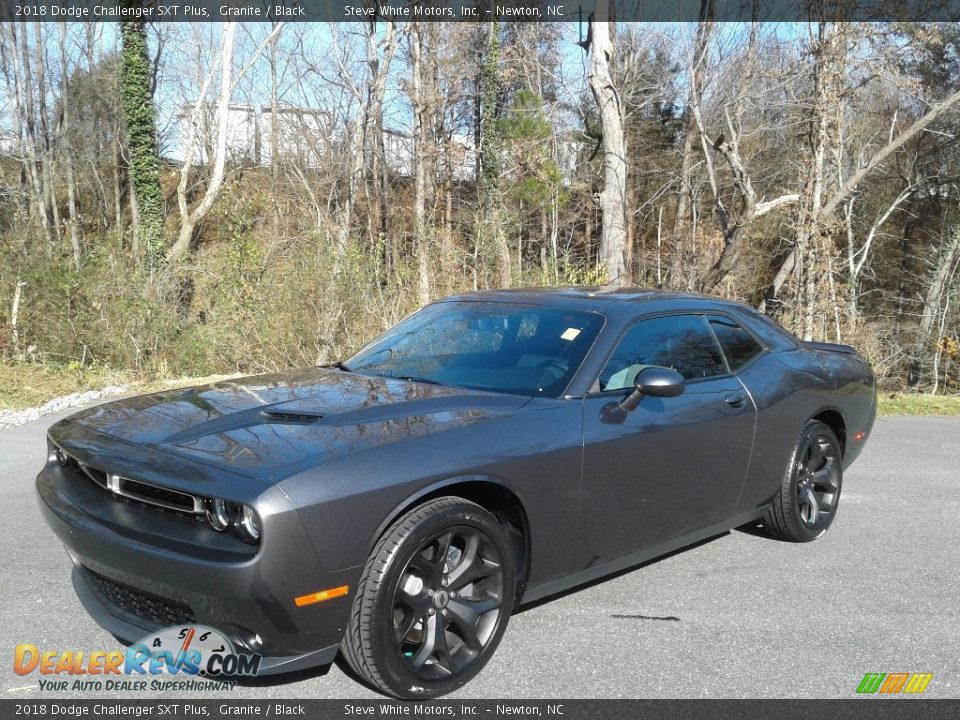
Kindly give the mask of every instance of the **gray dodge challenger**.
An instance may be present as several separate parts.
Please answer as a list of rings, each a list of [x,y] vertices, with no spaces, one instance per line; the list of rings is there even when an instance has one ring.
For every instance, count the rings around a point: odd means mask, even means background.
[[[843,471],[859,456],[876,416],[874,372],[851,346],[801,341],[747,306],[703,297],[632,289],[562,288],[479,292],[438,301],[409,316],[341,364],[130,398],[85,410],[50,427],[48,459],[36,482],[41,509],[74,561],[73,584],[86,610],[112,634],[129,642],[166,627],[214,627],[244,652],[260,656],[260,673],[280,673],[332,662],[339,651],[360,678],[389,696],[430,699],[455,690],[479,672],[497,648],[513,609],[749,523],[761,521],[772,536],[803,543],[825,534],[838,510]]]

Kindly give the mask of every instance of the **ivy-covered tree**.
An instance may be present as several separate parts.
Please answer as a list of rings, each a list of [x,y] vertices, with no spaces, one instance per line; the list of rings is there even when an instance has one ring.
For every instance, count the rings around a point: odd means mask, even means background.
[[[151,64],[149,59],[145,24],[141,22],[125,22],[121,24],[122,46],[120,95],[129,159],[129,175],[136,205],[138,237],[145,267],[152,272],[161,264],[165,251],[164,215],[163,198],[160,181],[156,134],[156,117],[151,88]]]

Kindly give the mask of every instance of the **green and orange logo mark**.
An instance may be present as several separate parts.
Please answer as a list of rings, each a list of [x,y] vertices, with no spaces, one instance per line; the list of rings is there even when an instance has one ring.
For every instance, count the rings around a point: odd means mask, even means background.
[[[855,691],[860,694],[896,694],[900,693],[919,694],[924,692],[933,677],[932,673],[866,673]]]

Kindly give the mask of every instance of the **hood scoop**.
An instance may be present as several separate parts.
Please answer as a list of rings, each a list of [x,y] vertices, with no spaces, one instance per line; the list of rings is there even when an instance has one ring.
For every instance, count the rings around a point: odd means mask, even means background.
[[[268,421],[290,423],[312,423],[323,419],[325,417],[318,413],[283,410],[265,410],[260,413]]]
[[[209,421],[192,426],[164,438],[164,444],[178,444],[191,442],[206,436],[254,428],[258,426],[285,425],[311,425],[323,419],[323,415],[315,412],[294,410],[248,409],[221,416]]]

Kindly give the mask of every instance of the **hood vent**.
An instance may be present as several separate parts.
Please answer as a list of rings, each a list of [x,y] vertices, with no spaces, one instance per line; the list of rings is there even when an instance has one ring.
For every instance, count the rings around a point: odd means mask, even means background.
[[[315,413],[290,411],[262,411],[262,415],[270,421],[279,422],[283,422],[312,423],[323,419],[323,415]]]

